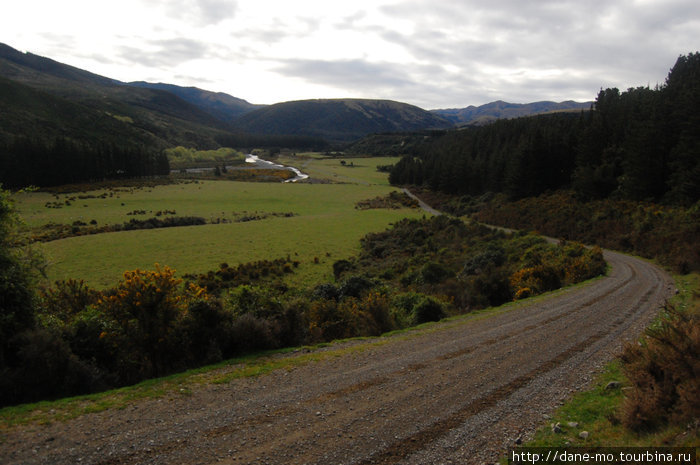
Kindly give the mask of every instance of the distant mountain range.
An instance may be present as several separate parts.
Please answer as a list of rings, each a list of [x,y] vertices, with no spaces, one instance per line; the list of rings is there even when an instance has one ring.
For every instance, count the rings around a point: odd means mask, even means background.
[[[591,104],[540,102],[522,105],[496,102],[478,107],[427,111],[409,104],[385,100],[352,99],[305,100],[259,106],[227,94],[163,83],[132,82],[125,83],[30,53],[23,53],[0,43],[0,141],[19,135],[44,138],[67,137],[79,140],[129,140],[152,147],[165,147],[179,145],[201,148],[213,148],[244,134],[310,136],[336,142],[352,141],[372,133],[401,132],[428,129],[442,129],[469,124],[483,124],[499,118],[509,118],[545,112],[587,109]]]
[[[490,123],[498,119],[507,119],[554,112],[565,112],[589,110],[594,102],[585,102],[581,103],[573,101],[555,102],[545,101],[523,104],[510,103],[498,100],[481,106],[469,106],[465,108],[457,109],[444,109],[432,110],[432,113],[436,114],[448,120],[456,126],[473,125],[482,125]]]

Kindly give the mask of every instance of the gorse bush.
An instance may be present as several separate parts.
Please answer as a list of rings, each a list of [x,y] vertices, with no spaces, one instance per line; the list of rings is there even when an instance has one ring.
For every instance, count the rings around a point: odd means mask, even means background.
[[[387,296],[372,290],[361,297],[348,296],[338,301],[334,300],[317,300],[311,303],[306,317],[309,327],[309,334],[314,342],[362,336],[375,336],[395,328],[395,322],[391,315],[390,302]]]
[[[420,220],[402,220],[386,231],[367,235],[362,241],[362,253],[353,265],[356,272],[362,272],[367,276],[403,291],[411,291],[435,296],[452,304],[454,311],[460,312],[492,305],[498,305],[511,300],[545,292],[605,273],[605,264],[600,248],[588,249],[579,244],[567,241],[554,246],[538,236],[527,234],[509,234],[444,216]]]
[[[205,289],[191,283],[183,288],[179,287],[182,281],[174,277],[175,271],[167,266],[163,267],[156,265],[156,271],[135,270],[126,272],[122,281],[111,291],[103,295],[97,302],[98,307],[102,309],[111,323],[104,332],[100,335],[120,353],[119,362],[127,365],[118,369],[130,373],[137,369],[140,377],[158,376],[171,371],[184,357],[180,331],[181,321],[189,304],[209,298]]]
[[[215,271],[211,271],[197,275],[185,275],[185,279],[196,284],[201,287],[206,288],[209,293],[213,295],[218,295],[228,289],[236,288],[238,286],[261,282],[274,282],[278,281],[287,274],[293,273],[293,269],[299,265],[299,261],[293,261],[288,257],[271,260],[262,260],[240,264],[234,267],[230,266],[226,263],[220,264],[219,269]]]

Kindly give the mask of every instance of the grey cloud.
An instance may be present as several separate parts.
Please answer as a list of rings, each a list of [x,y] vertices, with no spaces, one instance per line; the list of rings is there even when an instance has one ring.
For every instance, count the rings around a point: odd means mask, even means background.
[[[199,10],[200,21],[204,25],[216,24],[226,19],[234,17],[237,9],[237,2],[230,0],[197,0],[197,6]]]
[[[156,40],[146,42],[146,48],[138,48],[127,46],[122,47],[120,55],[125,60],[148,66],[156,67],[165,66],[175,66],[181,63],[204,57],[207,53],[208,47],[203,43],[185,38],[174,38],[176,39]]]
[[[351,15],[343,18],[335,24],[336,29],[346,30],[350,29],[354,30],[359,28],[357,23],[361,20],[367,17],[367,13],[363,11],[359,11]]]
[[[375,63],[358,60],[327,61],[319,60],[287,60],[275,70],[284,76],[301,78],[313,83],[348,89],[351,93],[369,98],[383,98],[407,102],[426,108],[436,108],[440,106],[449,106],[448,102],[460,100],[467,94],[477,98],[476,93],[482,88],[476,75],[451,73],[440,66],[426,65],[413,65],[409,67],[399,63]]]
[[[237,0],[160,0],[160,5],[165,11],[167,16],[173,18],[201,26],[205,26],[217,24],[224,20],[235,17],[236,12],[238,8]]]
[[[700,26],[700,4],[695,0],[636,1],[632,0],[541,0],[530,2],[519,0],[463,0],[446,2],[431,0],[401,0],[378,8],[385,18],[363,11],[330,20],[334,28],[341,31],[351,30],[402,48],[412,58],[406,63],[368,61],[363,59],[335,60],[331,57],[315,59],[282,58],[275,70],[282,78],[294,77],[340,89],[347,89],[348,93],[406,101],[428,108],[474,104],[500,99],[523,103],[536,100],[592,100],[601,87],[631,87],[662,82],[678,55],[697,50],[696,32]],[[233,34],[268,44],[304,36],[318,29],[325,19],[302,15],[289,17],[275,17],[271,26],[264,28],[242,26]],[[150,64],[182,61],[215,51],[193,41],[149,43],[145,50],[129,50],[132,60]],[[222,0],[176,0],[176,4],[189,8],[189,15],[205,24],[235,15],[235,3]],[[250,49],[229,50],[228,60],[242,59],[268,61],[276,60],[250,45]],[[383,21],[388,16],[401,22]],[[497,75],[505,69],[506,76]]]
[[[433,79],[452,83],[453,76],[439,70],[439,65],[453,65],[462,70],[457,74],[473,76],[477,82],[473,88],[453,82],[455,91],[464,95],[491,95],[496,98],[524,96],[550,95],[554,98],[593,98],[599,88],[612,85],[622,88],[647,84],[654,85],[663,78],[678,54],[692,52],[676,44],[693,44],[691,31],[700,25],[700,2],[689,0],[678,0],[667,2],[647,2],[596,0],[587,1],[557,0],[530,2],[511,0],[444,2],[409,0],[382,7],[383,14],[412,22],[414,26],[404,31],[376,28],[376,32],[383,40],[399,45],[419,61],[436,63]],[[565,70],[558,77],[537,79],[515,79],[515,73],[529,71]],[[488,75],[485,69],[510,69],[511,73],[503,79]]]
[[[345,87],[357,90],[378,92],[381,90],[402,88],[412,84],[401,67],[390,63],[372,63],[361,60],[339,60],[335,61],[300,59],[288,59],[283,61],[281,66],[275,70],[282,75],[301,78],[311,82],[328,85],[341,88]]]

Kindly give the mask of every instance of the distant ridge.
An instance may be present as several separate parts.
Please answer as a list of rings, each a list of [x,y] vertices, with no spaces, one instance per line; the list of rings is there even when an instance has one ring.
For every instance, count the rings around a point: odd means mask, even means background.
[[[544,101],[522,104],[510,103],[499,100],[479,106],[469,106],[465,108],[457,109],[440,109],[430,111],[448,120],[458,126],[487,124],[498,119],[507,119],[552,112],[589,110],[594,102],[582,102],[568,101],[558,102]]]
[[[289,134],[321,137],[335,141],[351,141],[372,133],[385,132],[400,132],[434,128],[444,128],[451,127],[452,123],[440,116],[409,104],[387,100],[355,99],[320,99],[285,102],[267,106],[241,116],[234,124],[237,129],[247,132],[261,134]]]
[[[216,118],[226,122],[232,122],[240,116],[244,114],[264,106],[249,103],[245,100],[220,92],[213,92],[193,87],[183,87],[171,84],[163,83],[151,83],[140,81],[127,83],[131,86],[161,90],[169,92],[199,107]]]

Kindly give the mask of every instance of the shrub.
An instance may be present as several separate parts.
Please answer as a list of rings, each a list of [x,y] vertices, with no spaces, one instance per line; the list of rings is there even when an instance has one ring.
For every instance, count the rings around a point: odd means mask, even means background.
[[[9,345],[9,340],[14,336],[24,331],[35,327],[36,294],[35,289],[36,265],[39,258],[30,251],[17,247],[17,227],[20,222],[15,210],[9,191],[3,190],[0,183],[0,370],[15,356]]]
[[[480,308],[500,305],[513,299],[513,289],[510,283],[507,269],[501,268],[489,268],[481,273],[468,279],[465,286],[466,292],[463,300],[472,308]]]
[[[389,300],[387,296],[379,292],[373,291],[360,301],[360,308],[362,312],[366,312],[371,318],[374,324],[374,331],[369,335],[378,335],[391,330],[394,329],[395,324],[391,315]]]
[[[339,307],[338,301],[330,300],[320,300],[312,302],[307,313],[307,320],[311,339],[316,342],[328,340],[344,338],[348,332],[349,328],[348,322]]]
[[[333,271],[335,279],[338,280],[345,272],[353,269],[354,267],[353,263],[347,260],[342,259],[333,263]]]
[[[429,296],[425,296],[416,304],[412,310],[413,320],[415,324],[419,324],[432,321],[438,321],[444,317],[445,313],[443,304],[434,298]]]
[[[250,350],[258,348],[275,348],[297,344],[304,341],[306,333],[303,316],[307,306],[304,300],[294,299],[284,304],[277,295],[280,290],[243,285],[231,290],[226,297],[226,304],[235,317],[234,326],[238,336],[241,325],[246,325],[257,331],[256,338],[260,340],[256,343],[245,336],[244,342],[237,341],[236,345],[241,350]],[[253,345],[247,346],[245,340]],[[254,317],[255,321],[249,317]]]
[[[251,313],[247,313],[236,318],[232,324],[231,334],[232,340],[238,352],[246,352],[256,350],[263,350],[277,347],[277,343],[274,336],[272,326],[272,322],[255,316]]]
[[[583,202],[569,192],[558,192],[508,203],[502,198],[497,198],[486,204],[482,204],[475,218],[486,223],[537,231],[550,236],[598,244],[604,247],[631,252],[650,258],[656,258],[662,263],[684,272],[700,270],[699,235],[700,202],[684,208],[611,199]]]
[[[78,358],[58,333],[43,328],[39,328],[23,332],[14,338],[13,342],[17,347],[18,367],[12,371],[6,370],[0,381],[0,405],[73,395],[90,392],[102,386],[99,370]]]
[[[372,288],[374,284],[371,280],[363,276],[352,276],[343,282],[339,288],[340,295],[343,297],[352,297],[359,298],[366,291]]]
[[[41,293],[41,297],[44,308],[50,310],[50,314],[67,322],[73,317],[84,310],[90,305],[95,304],[99,297],[100,293],[92,289],[82,280],[69,279],[54,282],[54,287],[45,290]]]
[[[425,284],[436,284],[442,281],[452,273],[445,267],[441,264],[433,262],[426,263],[421,269],[419,274],[420,278],[420,281]]]
[[[307,320],[309,331],[309,335],[313,341],[327,341],[359,336],[378,335],[393,328],[393,320],[390,315],[389,298],[379,293],[371,292],[361,298],[347,297],[339,302],[332,300],[319,300],[312,302],[307,312]]]
[[[220,300],[198,300],[193,302],[188,306],[187,311],[182,323],[185,339],[189,344],[190,356],[195,363],[211,363],[219,361],[226,357],[232,356],[234,352],[234,342],[231,335],[232,331],[233,315],[223,309]]]
[[[313,291],[311,296],[315,299],[324,299],[328,300],[331,299],[337,301],[340,297],[340,291],[337,287],[332,284],[328,283],[324,283],[316,286]]]
[[[664,425],[670,421],[680,425],[700,419],[700,313],[697,308],[692,311],[681,311],[667,304],[666,315],[658,326],[648,329],[641,343],[627,345],[622,356],[624,370],[633,387],[624,401],[622,424],[635,431],[648,431]]]
[[[241,285],[227,292],[225,297],[225,301],[235,316],[239,317],[245,314],[251,314],[258,318],[267,319],[272,319],[277,317],[282,313],[283,309],[281,302],[272,296],[270,290],[256,286],[248,285]]]
[[[402,293],[395,296],[392,301],[392,315],[393,319],[399,327],[407,327],[413,325],[413,309],[425,296],[423,294],[412,292],[408,292],[406,293]]]
[[[186,348],[182,345],[177,333],[179,324],[189,303],[198,299],[207,300],[208,296],[204,289],[192,284],[186,287],[184,291],[180,288],[181,280],[174,277],[175,271],[167,266],[162,268],[156,264],[156,271],[137,270],[125,272],[123,280],[97,303],[115,323],[105,332],[104,336],[119,351],[122,375],[130,379],[162,375],[172,370],[184,361]]]
[[[506,258],[504,248],[494,244],[489,244],[485,250],[466,261],[463,268],[462,273],[468,275],[475,275],[490,267],[498,267],[504,265]]]
[[[537,294],[557,289],[561,286],[561,281],[557,271],[552,265],[537,265],[530,267],[522,268],[513,274],[510,279],[510,283],[517,295],[520,289],[525,288],[531,289],[533,293]]]

